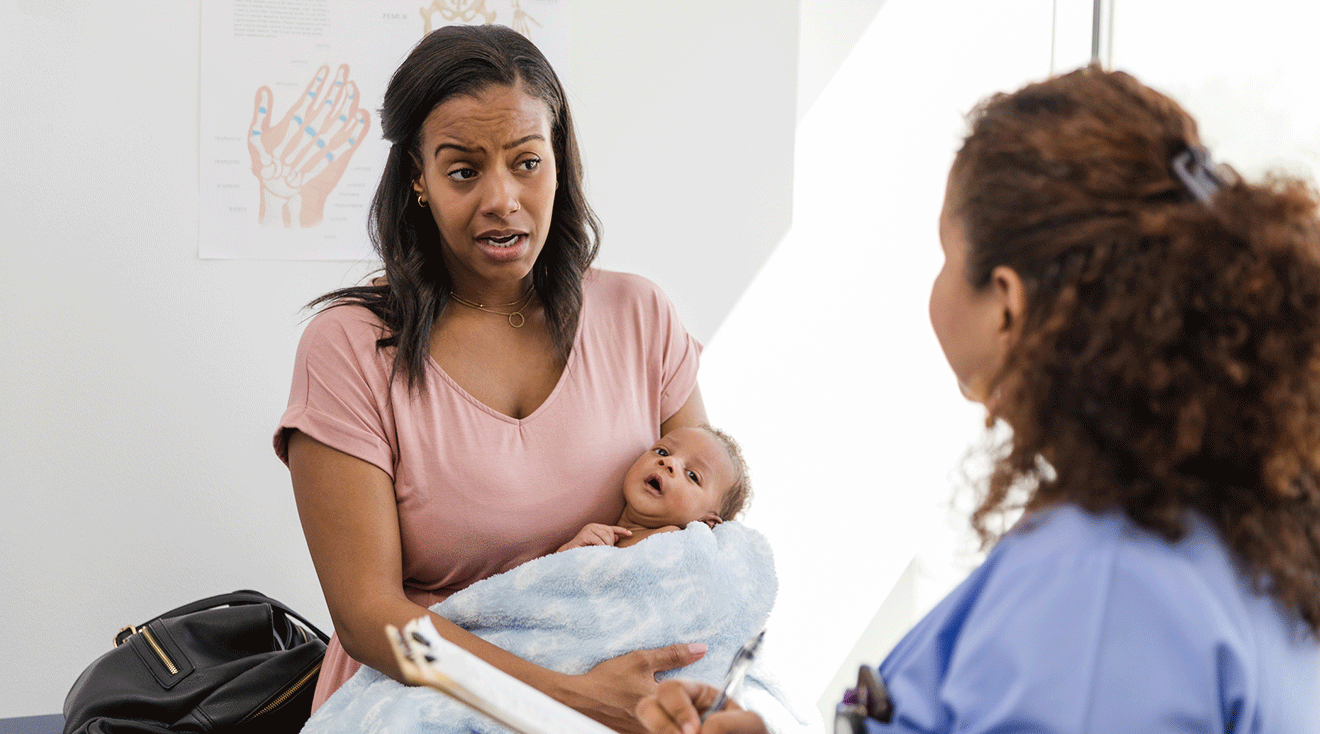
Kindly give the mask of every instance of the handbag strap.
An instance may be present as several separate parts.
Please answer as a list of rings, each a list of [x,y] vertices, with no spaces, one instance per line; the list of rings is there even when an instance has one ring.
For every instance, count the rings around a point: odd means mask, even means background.
[[[281,602],[254,590],[237,590],[237,591],[205,598],[181,606],[157,616],[152,619],[170,618],[218,607],[257,604],[268,604],[272,607],[280,610],[300,621],[323,641],[328,644],[331,638],[300,614]]]

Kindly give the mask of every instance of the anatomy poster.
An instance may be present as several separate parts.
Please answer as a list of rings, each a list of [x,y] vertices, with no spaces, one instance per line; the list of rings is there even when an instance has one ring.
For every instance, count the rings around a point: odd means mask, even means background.
[[[421,36],[444,24],[506,24],[536,42],[563,80],[568,72],[568,0],[204,0],[202,7],[200,82],[200,257],[225,259],[360,260],[372,257],[366,218],[389,146],[380,136],[377,116],[389,77]]]

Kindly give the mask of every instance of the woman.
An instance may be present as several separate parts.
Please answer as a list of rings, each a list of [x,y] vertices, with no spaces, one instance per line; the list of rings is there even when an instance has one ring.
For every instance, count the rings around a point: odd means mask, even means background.
[[[988,426],[1002,420],[1011,428],[971,522],[986,543],[997,540],[985,563],[899,642],[877,671],[889,689],[890,713],[875,694],[857,731],[950,732],[1312,732],[1320,731],[1320,311],[1320,232],[1314,190],[1286,177],[1251,186],[1210,162],[1189,116],[1173,102],[1122,73],[1089,68],[989,99],[978,108],[950,175],[939,229],[946,261],[931,290],[930,320],[965,395],[986,405]],[[669,681],[639,706],[638,715],[652,732],[762,732],[762,721],[752,712],[730,710],[698,725],[697,712],[715,698],[709,687]],[[998,539],[996,524],[1019,507],[1026,515]]]
[[[385,275],[370,285],[337,290],[316,301],[329,306],[308,324],[298,351],[289,406],[275,437],[276,451],[288,462],[300,517],[336,632],[317,687],[316,707],[362,664],[400,676],[382,631],[387,623],[401,626],[456,590],[558,548],[589,522],[612,522],[622,509],[618,491],[625,469],[664,432],[707,420],[695,379],[699,349],[662,293],[642,278],[588,269],[597,248],[598,225],[584,197],[579,155],[563,89],[546,60],[528,40],[504,27],[445,27],[423,38],[396,72],[386,92],[381,117],[384,137],[393,144],[372,207],[373,238]],[[654,673],[695,662],[705,651],[701,643],[637,652],[605,662],[583,676],[566,676],[531,665],[432,615],[443,635],[520,679],[619,730],[636,730],[635,703],[655,685]]]

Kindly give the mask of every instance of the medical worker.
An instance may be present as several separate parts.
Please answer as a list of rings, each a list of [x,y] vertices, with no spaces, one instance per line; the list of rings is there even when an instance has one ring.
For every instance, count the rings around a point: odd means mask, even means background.
[[[1086,68],[987,99],[977,108],[950,174],[938,232],[946,261],[932,288],[929,318],[964,394],[1010,428],[970,520],[990,550],[984,564],[916,625],[840,709],[839,732],[1320,732],[1320,244],[1316,191],[1285,175],[1250,184],[1213,160],[1186,111],[1125,73]],[[669,681],[638,705],[638,716],[653,733],[765,732],[761,718],[734,705],[698,723],[717,691],[698,684]],[[1004,533],[995,528],[1020,510],[1022,516]]]

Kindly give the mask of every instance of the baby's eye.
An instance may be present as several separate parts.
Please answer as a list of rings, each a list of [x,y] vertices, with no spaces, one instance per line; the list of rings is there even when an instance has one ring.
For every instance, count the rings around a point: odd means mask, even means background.
[[[477,173],[474,169],[468,168],[459,168],[461,169],[456,169],[446,174],[451,180],[460,181],[464,181],[469,180],[477,175]]]
[[[657,454],[664,457],[670,456],[668,450],[662,447],[656,447],[654,450]]]
[[[700,480],[698,476],[695,472],[691,470],[687,470],[686,474],[689,479],[696,484],[700,484]]]

